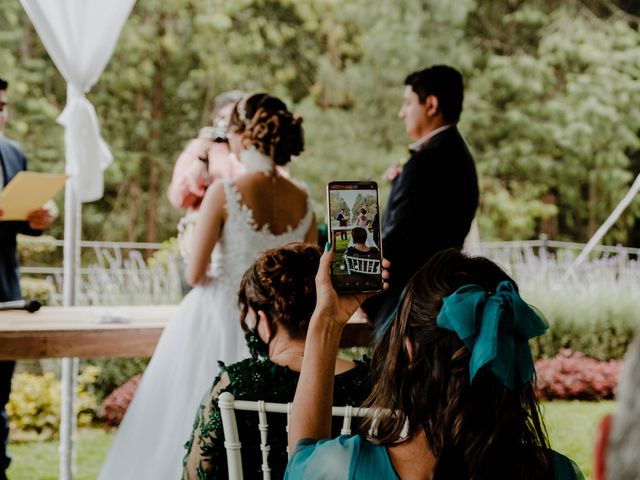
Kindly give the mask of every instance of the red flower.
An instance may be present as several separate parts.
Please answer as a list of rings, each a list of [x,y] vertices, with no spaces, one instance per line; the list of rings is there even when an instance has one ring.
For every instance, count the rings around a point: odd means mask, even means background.
[[[622,363],[619,359],[603,362],[587,357],[581,353],[563,350],[553,359],[536,361],[537,383],[537,388],[540,398],[549,400],[554,399],[569,399],[596,400],[613,398]]]

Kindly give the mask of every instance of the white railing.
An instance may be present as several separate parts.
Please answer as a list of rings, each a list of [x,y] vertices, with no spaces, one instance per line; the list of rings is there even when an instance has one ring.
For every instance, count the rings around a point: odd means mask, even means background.
[[[140,251],[156,251],[164,245],[157,243],[83,241],[80,246],[84,249],[92,249],[95,260],[79,269],[80,280],[80,304],[88,305],[174,303],[178,302],[182,296],[182,286],[181,259],[168,254],[164,265],[150,265]],[[495,261],[509,271],[524,287],[541,282],[558,284],[567,281],[567,272],[579,283],[581,277],[593,281],[601,275],[617,285],[621,279],[640,278],[640,265],[636,259],[640,258],[640,249],[618,246],[595,246],[590,262],[583,263],[577,271],[571,271],[571,265],[586,244],[549,240],[543,237],[537,240],[480,242],[479,253]],[[53,293],[50,303],[55,305],[60,303],[63,280],[63,266],[25,266],[20,269],[24,276],[44,276],[52,286]],[[49,240],[47,244],[62,248],[63,240]]]
[[[140,250],[159,250],[163,245],[159,243],[111,242],[83,241],[80,245],[81,249],[92,249],[95,260],[77,270],[80,278],[78,305],[168,304],[179,302],[182,295],[182,288],[180,259],[169,253],[162,264],[148,264]],[[23,276],[43,276],[52,285],[49,305],[60,305],[62,302],[63,266],[25,266],[20,268]],[[46,244],[58,247],[63,247],[63,240],[48,240]]]

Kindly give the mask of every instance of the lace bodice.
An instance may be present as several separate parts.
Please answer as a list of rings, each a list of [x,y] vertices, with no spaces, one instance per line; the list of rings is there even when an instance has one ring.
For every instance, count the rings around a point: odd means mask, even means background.
[[[307,195],[307,210],[305,215],[296,226],[289,226],[288,230],[279,234],[273,234],[269,229],[269,224],[264,224],[261,228],[257,227],[252,210],[246,205],[242,203],[242,195],[230,179],[220,180],[223,185],[226,204],[227,219],[224,225],[221,236],[216,245],[212,254],[212,261],[209,276],[213,277],[216,282],[223,282],[237,288],[244,273],[261,253],[268,249],[277,247],[295,241],[303,241],[311,225],[313,216],[310,199]]]

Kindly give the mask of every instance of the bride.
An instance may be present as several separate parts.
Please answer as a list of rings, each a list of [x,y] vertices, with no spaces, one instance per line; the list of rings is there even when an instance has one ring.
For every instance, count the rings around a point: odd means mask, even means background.
[[[229,141],[232,150],[245,165],[247,173],[238,178],[217,181],[206,191],[197,222],[186,277],[195,287],[182,301],[175,316],[164,330],[134,398],[118,430],[100,474],[99,480],[148,479],[177,479],[182,471],[183,444],[188,440],[197,407],[219,370],[218,361],[234,364],[246,356],[244,337],[240,325],[240,314],[235,301],[242,275],[262,251],[295,241],[316,242],[316,227],[307,191],[282,173],[280,168],[303,150],[304,143],[301,119],[294,116],[280,99],[261,93],[246,96],[235,105],[229,124]]]

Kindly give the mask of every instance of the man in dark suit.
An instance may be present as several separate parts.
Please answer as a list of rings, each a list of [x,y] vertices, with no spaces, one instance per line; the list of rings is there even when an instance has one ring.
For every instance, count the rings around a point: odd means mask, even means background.
[[[339,213],[337,214],[336,219],[339,223],[340,228],[341,227],[346,227],[347,225],[347,219],[344,212],[344,209],[340,209]],[[347,232],[346,230],[340,230],[341,239],[348,239]]]
[[[436,252],[452,247],[461,249],[478,205],[479,191],[474,161],[457,127],[463,103],[463,82],[461,73],[449,66],[435,65],[409,75],[405,81],[404,101],[399,114],[405,125],[408,136],[416,141],[409,147],[411,156],[393,182],[382,226],[383,255],[391,262],[391,289],[369,300],[362,307],[378,329],[394,310],[404,287],[416,271]]]
[[[40,235],[43,229],[49,226],[52,220],[50,213],[44,209],[38,209],[29,213],[26,221],[2,221],[2,213],[0,209],[0,302],[12,301],[21,299],[17,251],[16,246],[16,235],[20,233],[31,235]],[[18,172],[27,169],[27,159],[17,143],[4,136],[3,132],[7,119],[7,82],[0,77],[0,192]],[[11,388],[11,380],[15,365],[15,361],[0,361],[0,480],[6,480],[6,471],[10,462],[10,458],[7,454],[6,450],[9,426],[5,407],[8,401]]]

